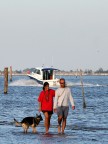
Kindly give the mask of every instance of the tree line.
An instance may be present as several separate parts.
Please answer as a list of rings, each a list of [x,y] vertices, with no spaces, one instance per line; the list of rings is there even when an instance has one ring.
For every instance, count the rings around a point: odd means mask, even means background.
[[[94,71],[90,69],[83,70],[82,69],[83,73],[87,74],[98,73],[96,74],[103,73],[108,73],[108,70],[103,70],[103,68],[99,68],[98,70]],[[20,73],[18,74],[23,73],[32,72],[36,69],[34,68],[27,68],[23,70],[15,70],[12,72],[16,73]],[[72,72],[70,73],[75,72],[77,73],[77,70],[73,70],[67,71],[63,70],[59,70],[57,71],[64,72]],[[2,73],[4,72],[0,70],[0,73]]]
[[[103,73],[108,73],[108,70],[103,70],[103,68],[99,68],[98,70],[94,71],[90,69],[87,69],[83,71],[82,69],[83,73],[88,74],[97,73],[97,74],[101,73],[105,74]],[[23,70],[15,70],[12,72],[20,74],[23,73],[32,72],[36,69],[34,68],[27,68]],[[59,70],[57,71],[64,72],[72,72],[70,73],[75,72],[77,73],[77,70],[73,70],[67,71],[63,70]],[[3,73],[5,71],[1,71],[0,69],[0,73]]]

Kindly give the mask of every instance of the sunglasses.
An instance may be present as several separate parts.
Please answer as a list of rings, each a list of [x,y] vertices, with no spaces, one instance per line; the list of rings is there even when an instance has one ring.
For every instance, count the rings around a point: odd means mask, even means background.
[[[66,84],[64,83],[59,83],[62,84]]]

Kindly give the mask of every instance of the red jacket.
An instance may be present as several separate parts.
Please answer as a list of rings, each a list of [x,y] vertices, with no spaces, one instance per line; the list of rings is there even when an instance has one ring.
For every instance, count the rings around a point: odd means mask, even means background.
[[[41,110],[44,111],[53,111],[53,98],[55,95],[55,90],[50,89],[47,91],[43,91],[45,90],[41,91],[41,92],[38,98],[38,102],[41,102]]]

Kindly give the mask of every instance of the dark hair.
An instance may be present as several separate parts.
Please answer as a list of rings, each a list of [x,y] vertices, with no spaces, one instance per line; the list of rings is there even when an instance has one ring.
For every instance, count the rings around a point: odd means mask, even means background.
[[[46,88],[44,87],[48,85],[49,87],[49,83],[47,82],[46,81],[43,85],[43,90]]]

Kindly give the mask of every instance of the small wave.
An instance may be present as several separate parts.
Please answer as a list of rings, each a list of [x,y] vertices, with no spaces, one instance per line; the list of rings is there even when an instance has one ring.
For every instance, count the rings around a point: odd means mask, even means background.
[[[88,83],[83,83],[83,86],[86,87],[100,87],[105,85],[94,84]],[[82,86],[81,82],[69,82],[68,80],[67,85],[68,86]]]
[[[33,80],[29,79],[31,80],[23,79],[19,79],[21,80],[17,80],[10,83],[9,86],[35,86],[39,87],[43,86],[38,83],[36,82],[38,81]],[[86,87],[95,87],[108,86],[106,85],[95,84],[87,83],[83,83],[83,86]],[[81,83],[82,82],[73,82],[67,81],[67,86],[82,86]],[[56,86],[51,86],[54,87]],[[58,86],[57,85],[57,87],[58,87]]]
[[[33,80],[20,79],[21,80],[17,80],[10,83],[9,86],[42,86],[35,81]]]
[[[86,87],[99,87],[103,85],[96,84],[84,83],[83,85]]]
[[[71,130],[69,129],[74,130],[81,130],[88,131],[92,131],[97,130],[95,131],[102,130],[100,131],[104,130],[106,130],[104,131],[108,130],[108,127],[90,127],[82,126],[74,125],[76,126],[67,125],[67,130]],[[0,121],[0,125],[15,125],[14,121],[9,122],[7,121]],[[57,125],[52,125],[49,127],[53,128],[57,128]],[[45,124],[39,124],[38,127],[42,127],[43,129],[44,125]],[[20,126],[15,126],[18,127],[22,127]]]
[[[0,121],[0,125],[13,125],[14,123],[14,122],[2,121]]]

